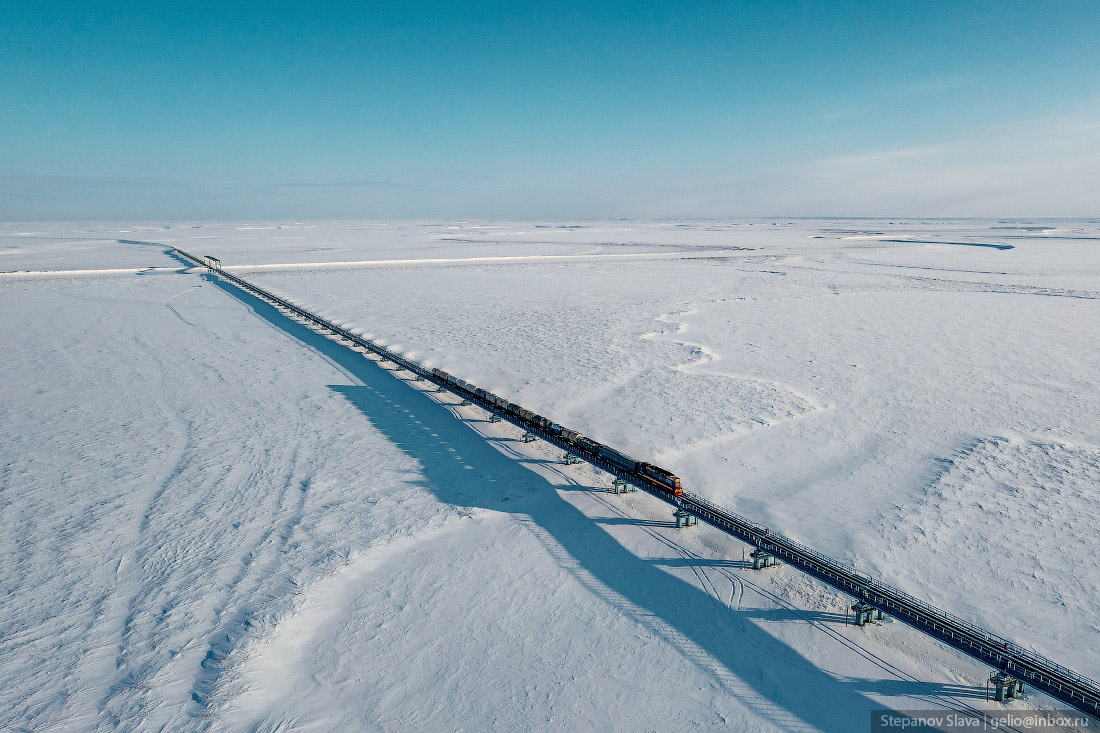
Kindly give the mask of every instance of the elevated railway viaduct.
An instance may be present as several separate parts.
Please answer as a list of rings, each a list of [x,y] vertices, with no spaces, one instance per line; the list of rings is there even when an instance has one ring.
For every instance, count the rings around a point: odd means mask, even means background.
[[[467,388],[438,376],[437,372],[350,331],[222,269],[220,261],[175,249],[176,254],[274,305],[308,321],[321,330],[363,348],[554,445],[692,515],[722,531],[773,556],[872,607],[948,645],[994,667],[1092,716],[1100,717],[1100,684],[1028,649],[937,608],[834,559],[828,557],[690,492],[674,495],[648,475],[615,464],[596,452],[588,451],[540,425],[524,419],[479,395],[477,390]]]

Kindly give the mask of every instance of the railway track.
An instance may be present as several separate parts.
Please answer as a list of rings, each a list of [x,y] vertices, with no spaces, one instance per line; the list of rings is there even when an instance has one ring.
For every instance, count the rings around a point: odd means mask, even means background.
[[[322,330],[359,346],[443,389],[453,393],[489,412],[678,508],[689,512],[704,522],[744,542],[769,553],[790,565],[936,639],[1031,685],[1054,698],[1096,717],[1100,717],[1100,684],[1025,648],[931,605],[724,508],[686,491],[679,497],[671,497],[666,488],[647,476],[623,468],[563,440],[559,436],[521,419],[484,400],[475,393],[438,378],[430,369],[221,269],[219,264],[177,248],[178,255],[274,305],[308,321]]]

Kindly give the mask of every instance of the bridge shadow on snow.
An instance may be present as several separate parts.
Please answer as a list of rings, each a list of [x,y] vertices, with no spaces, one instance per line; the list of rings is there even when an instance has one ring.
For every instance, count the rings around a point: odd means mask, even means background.
[[[640,557],[624,549],[599,523],[589,518],[557,494],[559,488],[525,467],[526,457],[509,457],[507,441],[499,447],[470,429],[439,403],[363,356],[296,323],[265,302],[210,275],[204,278],[250,308],[257,315],[346,371],[360,386],[330,386],[359,410],[374,428],[420,464],[425,487],[446,503],[511,513],[527,524],[561,562],[563,550],[577,565],[574,575],[590,589],[663,636],[749,708],[785,729],[811,726],[827,730],[860,729],[869,723],[872,709],[883,707],[863,693],[935,695],[948,694],[932,685],[890,680],[843,680],[825,672],[751,620],[758,612],[737,612],[710,595],[661,569],[677,561]],[[708,655],[722,667],[715,668]]]

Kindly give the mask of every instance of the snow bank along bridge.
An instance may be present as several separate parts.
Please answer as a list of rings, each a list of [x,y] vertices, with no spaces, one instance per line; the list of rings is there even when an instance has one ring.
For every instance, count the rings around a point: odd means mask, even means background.
[[[422,365],[223,270],[220,261],[175,249],[176,253],[275,306],[288,311],[336,337],[345,339],[432,383],[491,413],[494,421],[504,419],[525,431],[525,440],[538,437],[567,451],[567,462],[574,462],[579,458],[615,476],[617,490],[629,483],[676,507],[677,526],[689,526],[695,517],[754,547],[754,566],[767,566],[775,557],[855,598],[857,624],[884,613],[1000,670],[991,680],[997,685],[1000,700],[1006,688],[1010,697],[1026,683],[1067,704],[1100,718],[1100,684],[1055,662],[918,599],[834,559],[828,557],[688,491],[674,493],[654,479],[651,473],[629,469],[607,457],[618,452],[608,448],[608,453],[586,450],[546,428],[546,419],[537,424],[484,397],[485,391]]]

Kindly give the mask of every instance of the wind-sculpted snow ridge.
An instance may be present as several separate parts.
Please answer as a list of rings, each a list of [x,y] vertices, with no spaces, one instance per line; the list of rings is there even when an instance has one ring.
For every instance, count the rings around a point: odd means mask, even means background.
[[[1031,629],[1043,628],[1065,648],[1063,663],[1086,670],[1100,654],[1100,609],[1094,600],[1100,597],[1100,560],[1095,547],[1097,528],[1100,524],[1100,447],[1069,444],[1037,438],[1000,437],[977,440],[942,462],[942,472],[918,502],[900,507],[884,518],[883,530],[891,559],[908,579],[914,566],[934,562],[943,567],[945,581],[938,587],[928,589],[934,603],[940,598],[965,598],[967,610],[978,623],[1003,630],[1003,635],[1027,640]],[[1021,606],[1006,614],[1002,605],[987,605],[983,597],[974,597],[968,590],[989,585],[998,588],[998,598],[1039,598],[1044,602]],[[1050,625],[1046,605],[1060,606],[1073,624]]]
[[[956,292],[980,292],[1045,296],[1094,300],[1100,299],[1100,291],[1050,287],[1038,285],[1007,282],[991,282],[972,279],[964,276],[973,274],[996,275],[1008,275],[1008,273],[999,273],[984,271],[961,270],[958,278],[941,278],[891,273],[889,277],[903,279],[920,287],[929,289]],[[792,269],[814,270],[819,268],[792,266]],[[937,269],[928,267],[914,267],[910,269]],[[893,268],[906,267],[897,265],[885,265]],[[878,263],[867,263],[873,265]]]
[[[672,346],[668,353],[687,360],[667,367],[648,367],[615,384],[572,411],[571,419],[597,423],[599,414],[617,413],[625,417],[601,435],[616,445],[635,447],[659,461],[672,459],[689,451],[703,449],[736,439],[753,430],[770,427],[787,420],[798,419],[824,407],[817,399],[792,387],[763,377],[725,372],[718,355],[705,345],[688,340],[689,325],[683,319],[706,309],[707,304],[697,303],[682,311],[658,316],[656,320],[674,327],[643,334],[642,340]]]
[[[618,445],[635,444],[659,461],[723,441],[735,439],[754,429],[766,428],[783,421],[798,418],[815,409],[810,402],[779,385],[762,380],[719,374],[692,374],[674,369],[653,369],[645,371],[590,402],[578,414],[605,414],[613,407],[623,412],[625,417],[616,424],[613,435],[598,435]]]
[[[7,343],[20,343],[21,361],[5,362],[2,496],[0,643],[0,728],[173,728],[201,718],[225,657],[241,640],[290,610],[299,587],[334,568],[379,533],[409,531],[444,509],[415,489],[416,466],[366,431],[312,423],[322,414],[356,413],[324,386],[342,375],[252,315],[192,274],[179,279],[135,277],[127,282],[27,280],[3,289]]]

